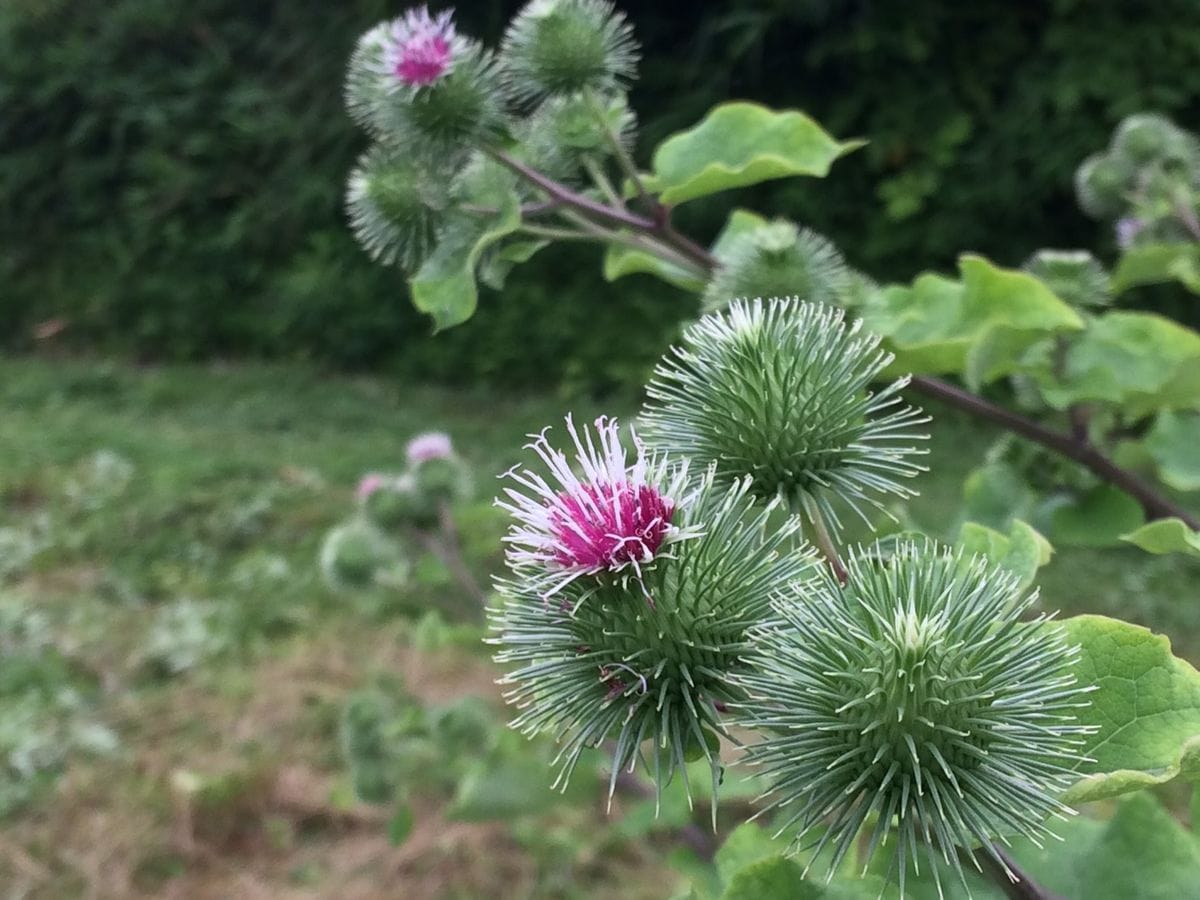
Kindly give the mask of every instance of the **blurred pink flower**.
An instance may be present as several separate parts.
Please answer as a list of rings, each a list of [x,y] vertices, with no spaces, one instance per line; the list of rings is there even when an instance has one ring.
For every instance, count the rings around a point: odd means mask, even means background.
[[[448,458],[454,455],[450,437],[446,434],[441,432],[427,432],[418,435],[409,441],[406,448],[406,456],[410,465],[416,465],[427,460]]]
[[[451,66],[456,34],[451,18],[452,11],[442,12],[435,17],[431,16],[426,7],[412,8],[392,23],[390,33],[392,42],[388,50],[387,62],[389,70],[405,84],[416,88],[433,84],[447,72]]]
[[[370,473],[362,477],[356,489],[356,496],[358,500],[363,501],[367,499],[375,492],[383,487],[386,481],[385,477],[377,473]]]

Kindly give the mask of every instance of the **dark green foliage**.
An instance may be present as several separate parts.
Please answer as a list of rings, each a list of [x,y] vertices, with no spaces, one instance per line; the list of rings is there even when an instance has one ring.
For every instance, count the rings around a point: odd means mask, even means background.
[[[243,355],[315,358],[341,366],[378,366],[409,376],[515,385],[561,383],[591,390],[638,383],[692,306],[665,299],[655,282],[601,286],[592,249],[545,251],[513,276],[502,295],[487,293],[473,321],[430,341],[428,322],[411,309],[399,271],[376,266],[353,242],[343,212],[344,178],[364,144],[342,108],[341,86],[347,59],[360,33],[408,4],[373,0],[334,3],[126,0],[97,4],[21,0],[0,6],[0,295],[4,345],[28,346],[35,323],[60,316],[70,320],[64,339],[161,359]],[[970,248],[1014,266],[1040,245],[1111,247],[1111,234],[1077,210],[1071,174],[1129,112],[1155,110],[1186,124],[1200,113],[1200,9],[1188,0],[1153,5],[1003,2],[878,4],[752,0],[704,8],[675,0],[658,4],[623,3],[644,50],[632,104],[647,120],[637,158],[645,164],[654,141],[697,120],[716,101],[736,96],[805,109],[839,136],[865,134],[872,143],[821,183],[776,184],[736,199],[817,229],[845,248],[850,262],[880,279],[904,279]],[[519,2],[460,3],[461,30],[494,44]],[[710,236],[725,218],[725,199],[690,203],[680,224]]]

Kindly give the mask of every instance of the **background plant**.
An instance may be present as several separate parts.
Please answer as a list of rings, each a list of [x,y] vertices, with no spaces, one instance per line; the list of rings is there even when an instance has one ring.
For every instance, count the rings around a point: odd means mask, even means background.
[[[5,347],[72,346],[155,360],[261,357],[299,359],[454,383],[564,386],[579,393],[638,386],[692,307],[653,302],[663,289],[637,278],[595,305],[586,249],[558,248],[535,257],[507,283],[504,303],[488,289],[476,319],[431,341],[426,323],[403,301],[393,273],[367,264],[343,224],[341,181],[364,143],[344,126],[336,83],[363,24],[396,13],[395,4],[358,0],[329,11],[278,2],[254,7],[218,0],[189,5],[129,0],[90,9],[17,0],[0,11],[5,110],[0,147],[5,173],[0,231]],[[798,183],[745,188],[738,201],[769,216],[792,216],[836,241],[856,265],[882,279],[908,279],[924,266],[949,266],[964,246],[1007,265],[1017,265],[1039,246],[1088,246],[1113,240],[1072,204],[1070,178],[1079,161],[1102,147],[1119,119],[1138,110],[1158,110],[1184,124],[1195,120],[1200,89],[1187,36],[1197,11],[1185,0],[1136,11],[1115,4],[1081,17],[1074,2],[1046,3],[1015,14],[1000,0],[959,10],[931,0],[899,9],[877,4],[743,0],[733,9],[699,9],[682,1],[628,8],[646,56],[633,95],[645,148],[696,120],[714,103],[734,94],[807,110],[837,134],[869,134],[872,143],[833,171],[818,192]],[[497,0],[458,10],[462,30],[495,44],[520,2]],[[681,222],[706,239],[721,229],[728,205],[718,198],[685,206]],[[1136,300],[1194,325],[1194,303],[1177,292],[1141,287]],[[53,341],[33,338],[35,327],[70,323]],[[936,89],[892,75],[919,67]],[[525,332],[527,314],[540,322],[536,343]]]

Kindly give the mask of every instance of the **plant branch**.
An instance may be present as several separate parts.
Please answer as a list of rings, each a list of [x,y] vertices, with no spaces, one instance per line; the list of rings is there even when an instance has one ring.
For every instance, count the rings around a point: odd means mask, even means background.
[[[1140,503],[1148,519],[1178,517],[1191,529],[1200,531],[1200,519],[1169,499],[1160,495],[1155,489],[1134,473],[1119,466],[1088,441],[1050,429],[1033,420],[940,379],[924,376],[914,376],[910,384],[917,390],[976,416],[992,422],[1081,464],[1103,480],[1119,488]]]
[[[705,277],[709,271],[670,247],[665,245],[652,235],[627,231],[616,231],[604,228],[591,221],[581,214],[568,210],[561,212],[562,217],[575,224],[587,234],[598,240],[607,241],[620,244],[649,253],[662,260],[688,270],[700,277]]]
[[[1026,874],[1009,854],[1000,847],[993,847],[1000,861],[986,853],[980,854],[977,858],[985,875],[997,885],[1009,900],[1064,900],[1060,896],[1043,887]],[[1010,876],[1017,876],[1015,882]]]
[[[490,154],[499,162],[518,174],[539,188],[551,198],[600,219],[645,231],[654,232],[657,226],[654,220],[632,213],[627,210],[606,205],[577,192],[531,168],[503,151],[491,149]]]
[[[1160,493],[1136,474],[1119,466],[1083,436],[1059,432],[938,378],[920,375],[912,377],[911,386],[917,390],[973,415],[996,424],[1079,463],[1106,482],[1124,491],[1140,503],[1148,519],[1178,517],[1192,530],[1200,530],[1200,519]],[[653,219],[634,213],[622,207],[609,206],[577,193],[499,150],[491,150],[493,157],[541,189],[550,199],[588,216],[641,232],[644,244],[633,240],[639,236],[596,228],[605,238],[638,247],[677,265],[682,258],[700,273],[711,273],[720,265],[710,251],[678,232],[670,222],[670,209],[656,202]]]
[[[652,204],[656,203],[647,190],[635,163],[627,149],[611,126],[593,91],[589,89],[586,96],[588,104],[596,120],[604,131],[618,164],[624,173],[629,177],[637,192],[639,199]]]

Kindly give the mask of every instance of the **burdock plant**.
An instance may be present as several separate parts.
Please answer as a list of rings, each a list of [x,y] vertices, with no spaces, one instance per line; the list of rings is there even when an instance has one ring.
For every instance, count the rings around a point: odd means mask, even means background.
[[[565,783],[586,748],[612,742],[611,790],[620,771],[643,764],[660,792],[691,757],[708,759],[715,789],[720,777],[719,737],[726,733],[721,712],[743,694],[730,679],[749,650],[747,631],[767,614],[771,593],[779,586],[808,575],[814,557],[796,545],[796,520],[775,521],[772,507],[755,507],[746,479],[725,487],[714,485],[710,473],[690,480],[685,464],[650,454],[634,435],[628,452],[614,420],[601,420],[581,434],[568,419],[573,461],[541,434],[531,445],[541,465],[512,471],[501,505],[515,518],[507,539],[511,574],[497,583],[502,598],[492,615],[498,661],[515,666],[506,679],[509,699],[520,711],[513,725],[527,733],[552,732],[561,742],[559,783]]]
[[[507,473],[498,504],[512,519],[504,540],[508,571],[499,580],[487,615],[517,729],[557,740],[557,785],[564,785],[594,747],[608,757],[610,795],[623,772],[643,770],[657,794],[706,763],[715,799],[726,765],[755,762],[770,789],[763,812],[777,830],[839,871],[851,854],[908,891],[917,872],[967,883],[973,862],[1001,880],[1030,882],[1003,847],[1018,838],[1041,842],[1068,811],[1061,796],[1087,761],[1087,662],[1065,628],[1034,612],[1035,594],[1023,587],[1045,551],[1031,527],[1007,537],[974,524],[959,537],[989,557],[906,534],[843,552],[850,513],[871,529],[915,493],[927,417],[901,396],[911,385],[1075,460],[1158,514],[1176,509],[1088,443],[1092,393],[1068,407],[1075,432],[1065,435],[935,376],[952,373],[1002,394],[993,377],[1025,377],[1040,360],[1029,341],[1060,340],[1102,318],[1118,283],[1089,254],[1041,252],[1027,266],[1050,290],[1036,290],[1030,276],[965,259],[961,279],[923,278],[912,289],[879,288],[825,238],[788,221],[737,214],[710,248],[675,228],[672,208],[705,195],[793,174],[820,174],[855,142],[837,142],[804,115],[731,102],[661,145],[648,172],[636,164],[637,122],[627,97],[639,54],[626,18],[605,0],[533,0],[514,18],[495,52],[460,34],[449,13],[413,10],[366,33],[351,60],[346,92],[350,112],[375,142],[352,174],[347,199],[353,230],[373,257],[404,269],[415,304],[445,327],[472,315],[478,279],[493,285],[549,241],[586,240],[605,245],[607,277],[646,271],[701,295],[704,314],[656,366],[636,430],[606,418],[534,435],[527,462]],[[1158,116],[1124,125],[1109,151],[1083,165],[1077,183],[1086,210],[1117,223],[1120,240],[1136,246],[1200,228],[1195,222],[1196,141]],[[361,499],[361,518],[378,527],[428,527],[463,483],[436,435],[410,448],[409,472],[373,479]],[[374,579],[374,543],[349,530],[329,542],[327,570]]]
[[[726,311],[706,316],[684,333],[683,342],[660,363],[648,387],[649,402],[642,418],[650,441],[668,452],[714,466],[719,480],[749,479],[753,493],[766,501],[779,496],[815,523],[840,524],[835,498],[865,518],[864,506],[881,507],[879,496],[906,497],[916,493],[902,481],[924,470],[913,458],[923,452],[913,445],[924,437],[915,427],[927,421],[921,412],[905,405],[899,393],[908,381],[901,378],[877,390],[871,387],[892,358],[879,348],[879,339],[852,323],[836,308],[790,300],[736,300]]]
[[[1041,617],[1022,621],[1037,595],[1020,589],[1017,578],[987,562],[926,541],[902,543],[889,556],[862,550],[849,555],[844,583],[827,571],[812,581],[791,584],[774,596],[772,617],[753,629],[752,673],[736,677],[752,696],[740,709],[740,723],[763,735],[746,756],[772,780],[770,808],[780,809],[780,833],[792,832],[797,846],[813,834],[814,860],[828,849],[832,874],[866,828],[865,866],[886,839],[893,855],[889,869],[903,893],[909,866],[919,874],[924,855],[941,891],[938,858],[965,882],[960,852],[978,867],[975,853],[989,854],[1006,872],[1010,869],[995,844],[1022,835],[1038,845],[1053,833],[1044,822],[1071,812],[1057,798],[1075,779],[1086,728],[1075,721],[1091,686],[1080,685],[1071,670],[1079,651]]]

